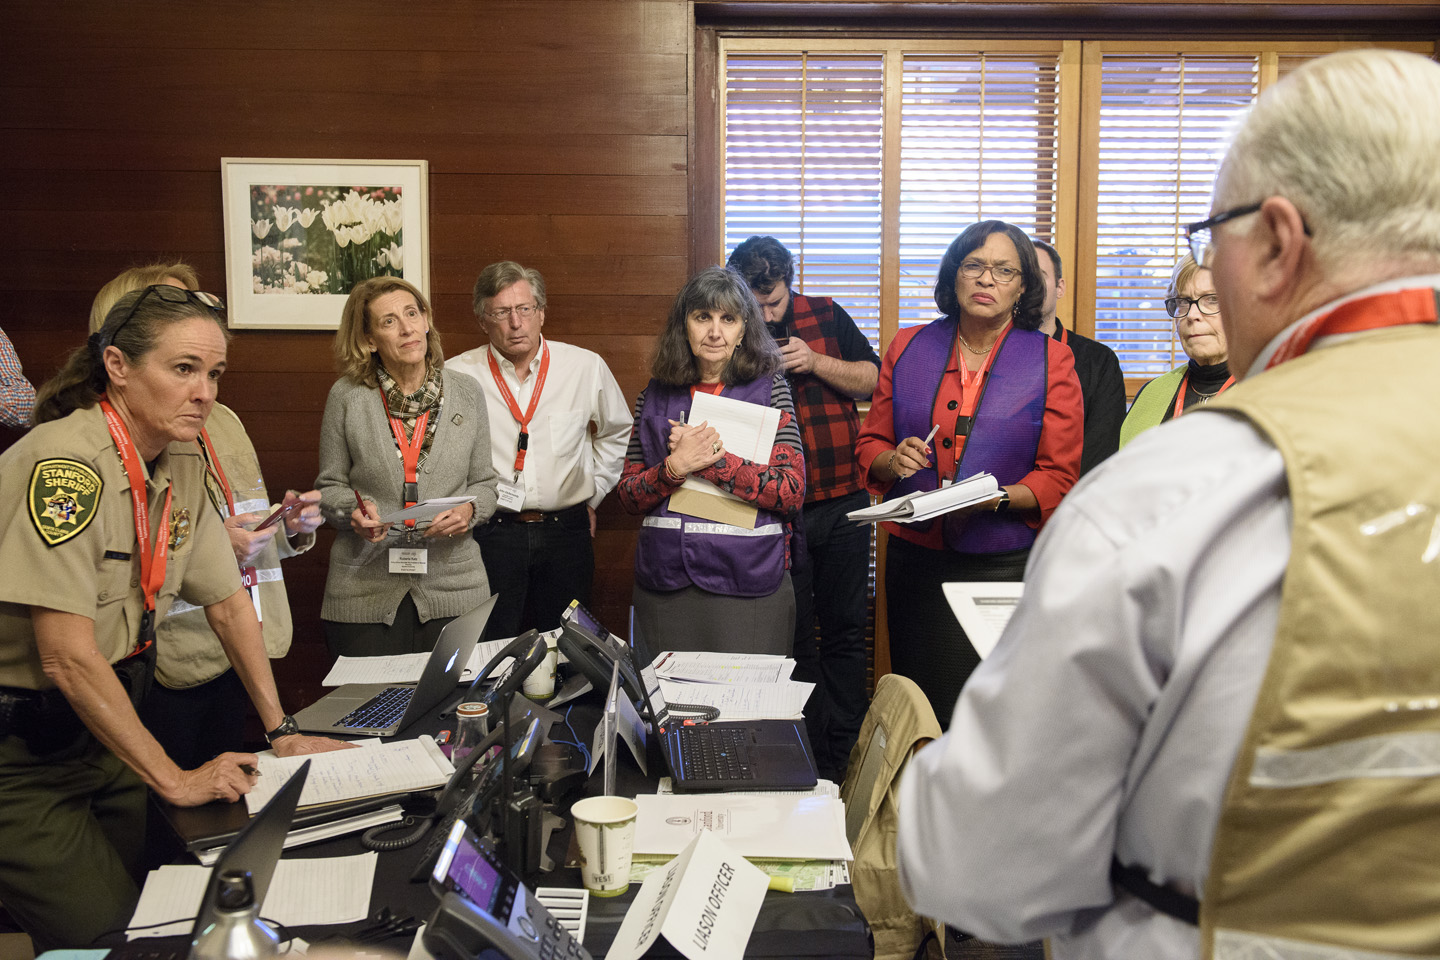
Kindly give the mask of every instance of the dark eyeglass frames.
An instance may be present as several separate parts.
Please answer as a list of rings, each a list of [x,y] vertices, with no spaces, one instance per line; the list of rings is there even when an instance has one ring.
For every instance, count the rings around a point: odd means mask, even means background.
[[[169,303],[179,303],[194,302],[209,310],[222,320],[224,319],[224,303],[220,298],[207,292],[191,290],[171,284],[155,284],[147,287],[136,299],[123,319],[109,334],[105,342],[112,345],[118,334],[133,317],[147,297],[152,296]]]

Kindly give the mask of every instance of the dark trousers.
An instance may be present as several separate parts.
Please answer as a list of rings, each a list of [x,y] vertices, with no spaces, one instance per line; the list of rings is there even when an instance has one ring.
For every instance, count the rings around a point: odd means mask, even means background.
[[[164,687],[158,680],[153,683],[141,707],[141,717],[146,727],[160,743],[170,758],[183,769],[195,769],[223,752],[243,750],[244,746],[244,729],[249,699],[242,682],[232,668],[211,681],[189,688],[176,690]]]
[[[1029,548],[990,554],[961,554],[948,549],[932,550],[892,536],[888,539],[885,575],[890,652],[893,672],[914,680],[928,698],[943,730],[948,728],[960,690],[981,660],[950,608],[941,588],[945,582],[1022,581]]]
[[[408,592],[400,603],[391,625],[380,623],[353,623],[321,620],[330,656],[379,656],[432,651],[442,629],[455,617],[438,617],[421,623],[417,607]]]
[[[43,756],[33,755],[18,736],[0,737],[0,902],[34,941],[37,952],[61,947],[84,948],[99,934],[126,925],[140,896],[137,882],[145,830],[145,787],[139,776],[86,733],[75,746]]]
[[[817,684],[807,707],[806,718],[822,776],[839,782],[868,708],[865,637],[872,525],[856,524],[845,517],[847,512],[870,505],[868,493],[860,492],[805,504],[803,512],[804,548],[795,552],[793,574],[796,604],[795,679]]]
[[[547,515],[539,522],[523,523],[506,516],[474,527],[474,535],[482,554],[491,590],[498,597],[485,631],[485,640],[514,637],[531,628],[550,630],[560,625],[562,615],[572,599],[589,606],[594,570],[594,554],[586,505],[582,503]]]

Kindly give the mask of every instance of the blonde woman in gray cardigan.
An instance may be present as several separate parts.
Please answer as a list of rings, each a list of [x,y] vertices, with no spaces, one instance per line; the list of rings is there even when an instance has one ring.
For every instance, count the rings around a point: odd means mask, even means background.
[[[428,301],[418,289],[400,278],[378,277],[356,284],[345,307],[333,347],[342,376],[330,390],[321,427],[319,488],[324,519],[339,531],[332,546],[322,611],[326,642],[332,655],[360,656],[430,651],[443,624],[477,606],[490,595],[480,549],[468,532],[494,512],[497,497],[484,396],[473,377],[443,370],[443,352]],[[379,518],[419,500],[461,496],[477,498],[413,528],[380,523]],[[407,492],[407,472],[414,484]]]

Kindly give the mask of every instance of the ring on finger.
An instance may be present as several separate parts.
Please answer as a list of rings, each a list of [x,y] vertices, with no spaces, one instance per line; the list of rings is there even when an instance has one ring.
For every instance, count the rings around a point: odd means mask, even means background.
[[[712,442],[712,453],[718,453],[720,449],[720,444],[717,442]]]

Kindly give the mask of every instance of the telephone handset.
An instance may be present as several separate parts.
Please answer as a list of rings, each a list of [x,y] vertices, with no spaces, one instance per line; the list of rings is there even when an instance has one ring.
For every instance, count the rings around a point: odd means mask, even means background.
[[[532,629],[513,640],[495,655],[476,675],[461,702],[479,701],[487,704],[491,718],[499,716],[500,709],[508,695],[519,689],[524,680],[540,666],[548,651],[547,643],[538,630]],[[477,697],[477,691],[497,666],[506,658],[514,658],[511,666],[484,694]]]
[[[561,957],[591,959],[591,955],[566,931],[514,872],[505,867],[492,845],[478,837],[462,820],[453,826],[431,876],[431,887],[442,898],[423,935],[423,945],[438,960],[536,960]]]
[[[669,715],[680,714],[706,720],[718,719],[719,711],[714,707],[675,703],[665,704],[659,694],[658,681],[649,676],[650,658],[637,638],[633,648],[609,632],[575,599],[562,616],[562,631],[557,644],[569,662],[577,666],[591,681],[595,688],[603,691],[609,689],[614,664],[619,663],[621,683],[632,703],[638,704],[642,713],[658,724],[665,720],[657,715],[657,704],[667,707]]]
[[[426,828],[435,823],[438,829],[423,849],[410,877],[411,882],[420,882],[425,879],[453,825],[466,819],[476,821],[501,786],[501,764],[498,758],[486,764],[473,783],[466,783],[466,775],[503,737],[503,724],[499,724],[461,763],[437,800],[434,814],[426,823]],[[512,776],[519,776],[526,771],[542,739],[540,720],[532,719],[521,736],[511,744],[509,759]]]

